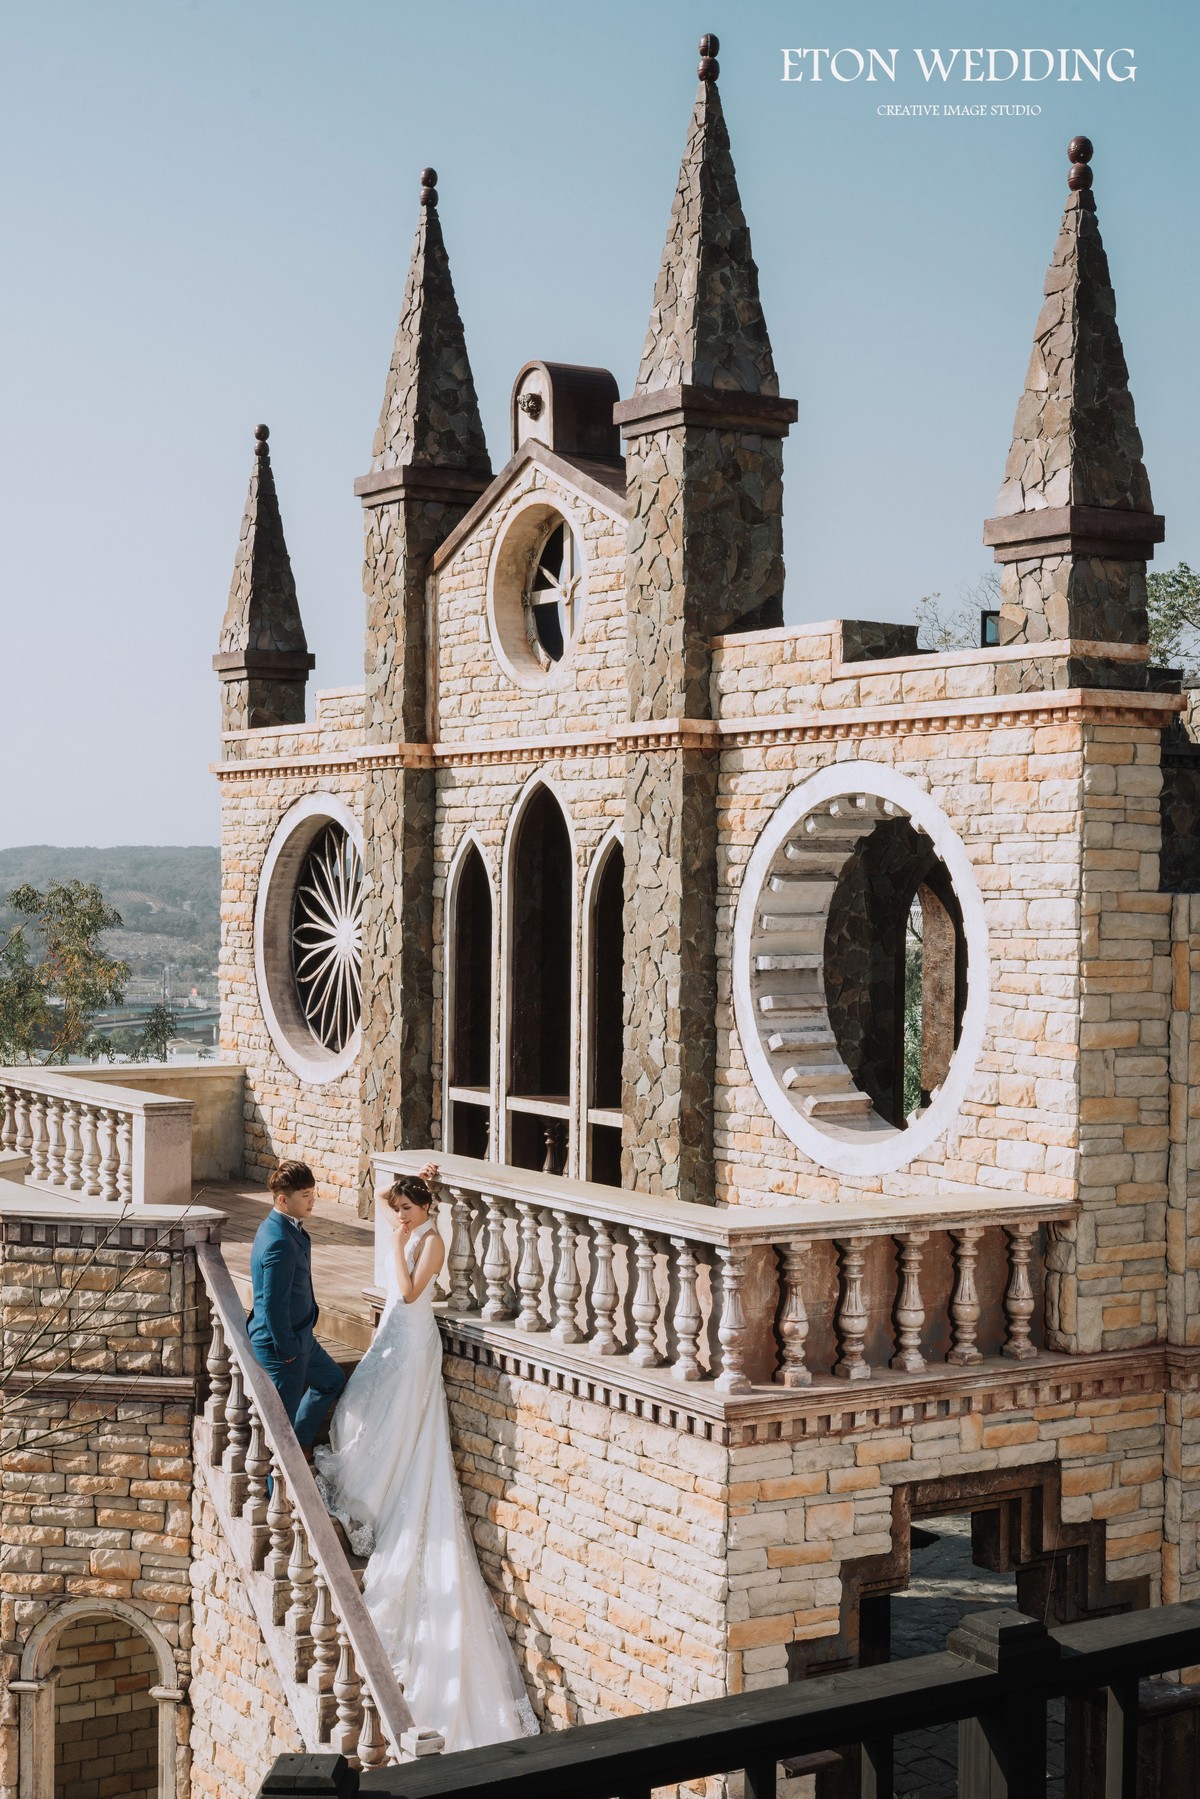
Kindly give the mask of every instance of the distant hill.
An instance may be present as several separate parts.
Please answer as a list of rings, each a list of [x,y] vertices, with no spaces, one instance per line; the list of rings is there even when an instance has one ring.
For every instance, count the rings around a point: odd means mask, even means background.
[[[126,846],[107,848],[34,845],[0,850],[0,939],[16,920],[6,902],[9,891],[26,882],[43,889],[52,882],[76,879],[96,883],[122,916],[123,927],[106,935],[106,948],[132,965],[129,999],[161,981],[164,967],[169,965],[171,991],[178,996],[196,985],[203,994],[214,991],[219,944],[220,854],[218,847]]]

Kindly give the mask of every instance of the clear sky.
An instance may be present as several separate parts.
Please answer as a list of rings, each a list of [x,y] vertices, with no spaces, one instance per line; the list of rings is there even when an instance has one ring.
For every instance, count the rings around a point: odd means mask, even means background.
[[[507,393],[528,357],[607,365],[628,394],[637,366],[695,84],[696,38],[705,28],[721,34],[722,90],[783,390],[801,405],[786,452],[787,617],[905,617],[930,589],[952,600],[990,564],[979,535],[998,488],[1065,188],[1065,142],[1078,131],[1095,139],[1095,187],[1156,506],[1168,519],[1161,564],[1200,559],[1196,294],[1200,287],[1194,98],[1200,11],[1190,0],[858,4],[855,0],[436,0],[4,0],[0,7],[0,227],[3,237],[0,595],[0,843],[216,843],[217,682],[211,671],[259,419],[267,421],[288,540],[319,687],[361,680],[361,514],[351,484],[366,469],[415,225],[419,168],[431,161],[493,462],[507,459]],[[1134,49],[1133,82],[925,84],[913,50],[963,46]],[[781,82],[782,48],[899,49],[897,82]],[[908,104],[1040,105],[1040,116],[879,118],[877,106]]]

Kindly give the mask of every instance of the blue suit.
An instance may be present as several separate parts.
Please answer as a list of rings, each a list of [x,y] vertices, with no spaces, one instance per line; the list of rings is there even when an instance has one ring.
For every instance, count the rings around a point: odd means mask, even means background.
[[[314,1330],[319,1313],[311,1280],[311,1239],[296,1220],[273,1208],[256,1231],[251,1258],[253,1307],[246,1324],[256,1356],[278,1390],[302,1447],[313,1445],[331,1405],[345,1385],[345,1376],[327,1352],[315,1341]]]

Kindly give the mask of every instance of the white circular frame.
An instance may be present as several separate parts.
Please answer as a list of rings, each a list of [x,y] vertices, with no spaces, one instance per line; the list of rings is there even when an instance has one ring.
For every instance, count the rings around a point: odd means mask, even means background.
[[[982,897],[966,850],[947,816],[918,783],[884,766],[861,761],[828,766],[792,790],[780,803],[758,839],[745,870],[734,923],[733,970],[735,1020],[749,1069],[760,1097],[782,1132],[817,1165],[845,1174],[872,1175],[895,1172],[925,1154],[955,1120],[982,1050],[990,991],[988,935]],[[875,1113],[860,1127],[816,1122],[799,1110],[798,1095],[784,1086],[764,1041],[766,1028],[755,1005],[754,941],[759,935],[757,917],[774,864],[807,815],[838,800],[852,801],[857,795],[889,804],[929,838],[949,875],[960,908],[967,955],[967,997],[957,1045],[945,1079],[928,1106],[905,1130],[888,1124]],[[821,915],[821,952],[823,956],[827,903]],[[875,827],[871,816],[862,834]]]
[[[514,506],[493,542],[487,574],[486,609],[489,632],[494,653],[508,677],[520,688],[546,690],[561,684],[585,626],[588,596],[588,571],[581,528],[556,495],[550,500],[541,489],[528,494]],[[537,658],[527,633],[524,600],[529,558],[535,544],[553,522],[562,522],[573,538],[580,565],[572,634],[564,641],[563,656],[546,668]]]
[[[288,810],[274,831],[260,874],[255,907],[254,938],[255,973],[260,1005],[273,1045],[285,1065],[307,1084],[326,1085],[342,1077],[356,1063],[361,1045],[361,1018],[341,1051],[335,1054],[320,1044],[305,1017],[295,986],[292,958],[292,909],[296,886],[307,852],[321,831],[331,823],[344,829],[363,858],[364,844],[362,826],[342,800],[333,794],[320,792],[305,796]]]

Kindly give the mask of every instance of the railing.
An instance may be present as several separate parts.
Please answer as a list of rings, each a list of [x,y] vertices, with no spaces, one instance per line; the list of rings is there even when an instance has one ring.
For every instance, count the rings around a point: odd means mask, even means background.
[[[192,1102],[72,1076],[56,1068],[0,1067],[0,1150],[28,1158],[25,1185],[55,1195],[117,1205],[156,1206],[187,1205],[191,1196],[192,1162]]]
[[[741,1395],[763,1386],[801,1389],[816,1383],[925,1375],[938,1364],[967,1369],[995,1357],[1021,1362],[1037,1356],[1043,1339],[1044,1226],[1070,1218],[1070,1206],[961,1189],[890,1200],[883,1195],[773,1208],[714,1209],[452,1155],[438,1157],[441,1192],[439,1223],[448,1241],[444,1296],[449,1313],[522,1332],[688,1383],[709,1383],[716,1394]],[[374,1157],[377,1187],[420,1168],[428,1156],[407,1151]],[[377,1273],[391,1247],[384,1208],[377,1206]]]
[[[1195,1663],[1200,1655],[1200,1607],[1178,1605],[1054,1629],[1019,1613],[1000,1609],[970,1615],[948,1636],[948,1651],[441,1757],[431,1764],[359,1779],[333,1757],[280,1757],[260,1788],[258,1799],[372,1796],[376,1799],[562,1799],[650,1799],[652,1790],[744,1770],[745,1799],[776,1799],[779,1765],[860,1744],[862,1772],[856,1788],[862,1796],[891,1795],[893,1736],[959,1721],[958,1799],[1028,1799],[1047,1790],[1047,1701],[1064,1696],[1088,1709],[1096,1722],[1089,1761],[1071,1790],[1082,1799],[1137,1799],[1138,1678]]]
[[[209,1394],[199,1432],[223,1529],[244,1575],[262,1632],[286,1686],[297,1727],[311,1750],[327,1745],[354,1764],[368,1770],[441,1749],[437,1732],[417,1730],[275,1387],[254,1356],[240,1302],[220,1249],[207,1243],[198,1248],[197,1259],[212,1307],[212,1334],[208,1357]]]

